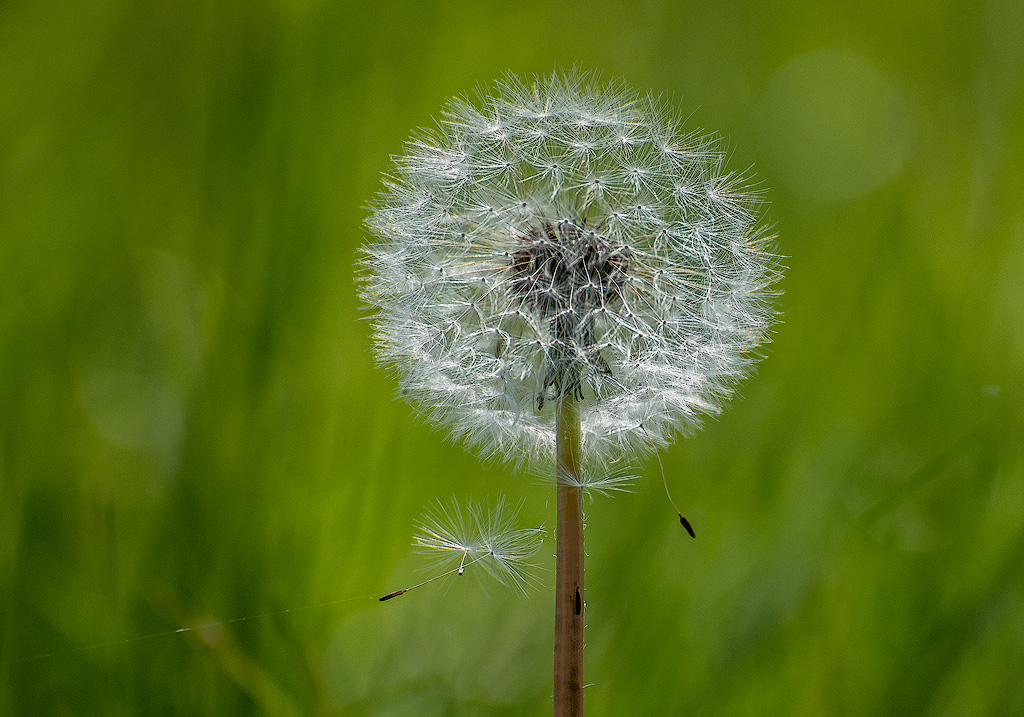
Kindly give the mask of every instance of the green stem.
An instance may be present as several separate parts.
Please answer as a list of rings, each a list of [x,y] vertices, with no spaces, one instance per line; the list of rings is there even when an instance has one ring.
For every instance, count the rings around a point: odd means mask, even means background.
[[[554,668],[554,717],[580,717],[583,713],[583,698],[582,685],[584,570],[583,521],[580,488],[580,459],[582,439],[579,409],[575,399],[570,395],[560,399],[556,410],[557,482],[556,573]]]

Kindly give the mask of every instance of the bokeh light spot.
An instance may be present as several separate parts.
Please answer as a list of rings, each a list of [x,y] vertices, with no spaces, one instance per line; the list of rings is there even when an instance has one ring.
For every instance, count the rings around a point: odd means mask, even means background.
[[[895,176],[904,165],[911,136],[910,114],[901,91],[867,60],[852,53],[826,49],[802,55],[777,71],[768,84],[762,98],[759,114],[760,140],[775,170],[789,189],[810,199],[821,201],[844,201],[860,197]]]

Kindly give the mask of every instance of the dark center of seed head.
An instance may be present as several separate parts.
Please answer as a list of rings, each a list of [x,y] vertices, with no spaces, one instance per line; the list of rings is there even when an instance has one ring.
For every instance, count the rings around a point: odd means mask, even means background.
[[[510,255],[510,287],[526,306],[548,320],[554,340],[547,355],[542,387],[537,394],[537,410],[542,409],[546,400],[569,396],[584,399],[584,384],[595,374],[610,374],[612,370],[595,345],[595,309],[621,302],[630,266],[627,248],[613,242],[606,236],[586,227],[586,221],[563,220],[534,225],[517,238],[521,247]]]
[[[584,221],[563,220],[556,223],[546,222],[530,227],[525,234],[518,237],[521,248],[511,254],[511,288],[528,307],[547,317],[570,314],[579,318],[594,308],[620,302],[629,269],[627,250],[596,231],[587,228]]]

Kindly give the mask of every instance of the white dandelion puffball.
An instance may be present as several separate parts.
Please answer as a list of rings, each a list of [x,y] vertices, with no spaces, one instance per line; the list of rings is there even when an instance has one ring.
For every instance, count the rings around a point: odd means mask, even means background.
[[[374,337],[380,363],[396,373],[403,394],[421,413],[482,454],[544,470],[555,463],[555,407],[563,398],[575,401],[581,416],[584,470],[605,474],[609,466],[647,453],[699,425],[702,416],[717,413],[737,381],[748,372],[774,318],[769,287],[781,275],[769,235],[758,223],[759,200],[743,176],[726,171],[719,141],[680,129],[677,116],[659,101],[618,84],[600,83],[594,75],[557,73],[528,83],[509,75],[474,102],[456,98],[446,106],[436,129],[413,135],[376,200],[366,225],[378,239],[366,250],[362,294],[374,310]]]

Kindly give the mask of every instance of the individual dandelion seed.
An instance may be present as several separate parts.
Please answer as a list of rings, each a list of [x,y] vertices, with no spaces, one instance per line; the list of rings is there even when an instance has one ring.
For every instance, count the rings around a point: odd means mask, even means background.
[[[514,509],[509,508],[504,497],[500,496],[494,505],[471,501],[465,510],[454,497],[449,507],[439,500],[420,520],[414,544],[431,559],[423,570],[436,573],[431,577],[407,588],[394,591],[379,598],[382,603],[447,576],[455,574],[461,576],[469,568],[476,566],[501,583],[524,593],[537,582],[536,573],[538,566],[530,562],[543,543],[544,527],[521,529],[514,525],[521,507]]]
[[[414,544],[432,559],[426,569],[434,572],[462,574],[468,566],[475,565],[502,584],[524,592],[537,582],[536,575],[537,566],[530,562],[543,542],[544,528],[517,528],[516,524],[519,508],[511,509],[502,495],[493,505],[472,501],[463,509],[454,497],[448,506],[439,501],[425,514],[419,524]]]
[[[771,287],[782,271],[772,251],[773,239],[759,222],[760,198],[744,175],[727,171],[719,141],[683,130],[675,113],[655,98],[587,74],[572,72],[524,81],[510,75],[472,101],[457,99],[447,105],[436,128],[413,136],[378,196],[366,225],[378,239],[366,251],[362,297],[375,309],[374,336],[379,362],[397,375],[402,393],[423,415],[481,454],[557,476],[555,714],[578,714],[582,711],[583,553],[581,490],[615,488],[624,466],[698,426],[703,416],[717,414],[739,380],[748,373],[774,319]]]

